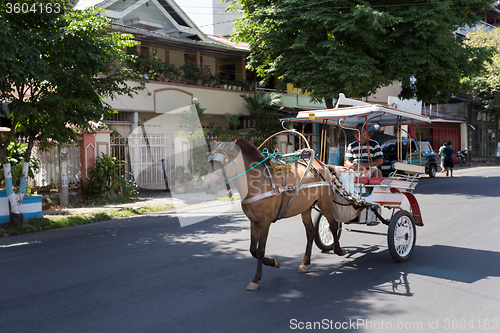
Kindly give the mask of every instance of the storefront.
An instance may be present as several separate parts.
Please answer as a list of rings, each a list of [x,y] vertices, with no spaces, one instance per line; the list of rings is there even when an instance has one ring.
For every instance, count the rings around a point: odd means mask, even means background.
[[[461,127],[462,121],[456,120],[432,119],[431,117],[432,123],[430,124],[420,125],[418,128],[414,126],[409,126],[409,132],[411,136],[424,141],[429,141],[436,152],[444,141],[451,141],[456,151],[465,148],[465,138],[462,138],[462,132]]]
[[[472,109],[469,114],[467,129],[469,141],[468,149],[470,150],[470,156],[475,157],[495,157],[498,143],[500,142],[499,133],[499,121],[498,116],[492,116],[474,109]]]

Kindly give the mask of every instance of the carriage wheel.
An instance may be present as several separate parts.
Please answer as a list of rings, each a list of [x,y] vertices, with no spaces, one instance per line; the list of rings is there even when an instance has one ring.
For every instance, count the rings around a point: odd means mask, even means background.
[[[416,230],[412,214],[404,210],[400,210],[394,214],[389,223],[388,238],[388,245],[391,256],[398,262],[402,262],[409,259],[414,249],[416,240]]]
[[[314,240],[317,247],[323,251],[331,251],[334,247],[333,235],[330,229],[328,221],[324,215],[320,212],[317,217],[317,218],[313,220],[313,224],[315,229],[315,238]],[[340,239],[341,232],[342,222],[337,222],[338,229],[337,234]]]

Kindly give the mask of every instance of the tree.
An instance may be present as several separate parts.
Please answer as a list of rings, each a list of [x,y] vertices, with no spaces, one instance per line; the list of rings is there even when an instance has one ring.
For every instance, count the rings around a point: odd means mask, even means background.
[[[492,57],[484,64],[485,70],[483,74],[464,78],[463,81],[467,93],[470,97],[470,101],[481,103],[484,111],[494,116],[500,115],[500,34],[497,29],[489,32],[483,29],[477,29],[466,35],[466,44],[472,47],[489,47],[492,51]]]
[[[126,80],[137,79],[124,64],[133,57],[125,54],[126,47],[135,47],[138,43],[133,41],[133,36],[108,32],[110,20],[99,14],[99,10],[91,9],[83,11],[72,10],[66,0],[51,0],[43,2],[43,12],[39,6],[30,7],[37,2],[27,2],[32,11],[17,12],[4,2],[0,2],[0,20],[2,27],[0,34],[0,44],[9,47],[2,47],[0,53],[0,99],[8,104],[9,114],[4,114],[12,124],[11,131],[0,139],[0,155],[6,180],[6,190],[11,206],[11,219],[15,224],[22,222],[21,206],[26,186],[26,178],[34,142],[38,141],[42,145],[51,142],[65,143],[77,140],[77,131],[92,131],[91,123],[100,121],[105,114],[113,112],[112,108],[104,102],[103,97],[113,98],[120,94],[132,95],[134,91],[142,87],[131,88],[126,84]],[[11,166],[7,158],[7,148],[16,133],[21,133],[28,138],[28,146],[24,158],[23,172],[18,193],[15,193],[12,187]],[[45,10],[50,5],[52,11]]]
[[[185,110],[180,113],[181,118],[180,122],[182,126],[186,128],[186,130],[180,131],[175,134],[175,137],[183,137],[187,138],[190,143],[190,171],[195,172],[195,168],[194,164],[195,158],[198,159],[194,152],[197,140],[204,138],[207,135],[201,126],[201,122],[206,119],[211,119],[212,116],[203,114],[206,110],[206,108],[202,108],[199,102],[195,101],[190,107],[189,109]],[[202,152],[198,151],[198,153],[204,153]]]
[[[325,102],[328,108],[333,108],[333,100],[342,92],[349,96],[365,97],[398,80],[402,85],[401,98],[417,98],[424,101],[448,98],[460,85],[460,79],[478,71],[482,66],[486,51],[482,48],[471,47],[463,43],[462,37],[453,34],[456,29],[465,25],[473,26],[479,19],[475,14],[490,6],[490,0],[450,1],[431,0],[427,2],[415,1],[397,2],[377,1],[259,0],[229,0],[234,10],[241,8],[243,15],[236,23],[235,40],[249,43],[251,52],[249,58],[248,67],[264,78],[275,76],[285,82],[299,84],[305,92],[310,92],[314,101]]]
[[[244,106],[248,111],[250,116],[256,119],[256,130],[259,131],[267,121],[267,117],[272,110],[270,107],[279,105],[281,101],[280,95],[274,92],[270,94],[262,91],[256,91],[255,94],[251,95],[244,94],[240,95],[244,100]]]
[[[227,121],[228,121],[229,127],[233,132],[236,132],[237,128],[240,124],[241,123],[240,119],[241,113],[237,114],[238,115],[233,115],[229,113],[225,113],[224,115]]]

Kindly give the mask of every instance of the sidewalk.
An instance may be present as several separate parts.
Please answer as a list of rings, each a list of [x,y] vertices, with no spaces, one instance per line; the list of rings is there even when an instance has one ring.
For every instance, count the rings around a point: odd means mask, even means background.
[[[75,215],[95,213],[111,210],[119,210],[127,208],[140,208],[148,206],[153,207],[163,205],[171,205],[177,208],[184,207],[190,205],[208,202],[217,202],[219,201],[215,195],[208,195],[203,192],[177,194],[165,191],[166,190],[144,190],[139,193],[139,197],[135,202],[111,204],[96,206],[73,208],[65,208],[45,210],[42,212],[44,216],[49,215]]]

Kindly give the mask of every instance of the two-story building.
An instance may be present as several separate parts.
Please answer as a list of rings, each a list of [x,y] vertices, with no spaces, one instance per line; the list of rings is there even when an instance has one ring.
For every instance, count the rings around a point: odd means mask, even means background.
[[[142,57],[156,60],[169,65],[168,69],[150,69],[149,73],[145,70],[144,77],[149,79],[144,90],[131,98],[122,95],[112,100],[105,100],[119,112],[104,122],[125,137],[134,129],[145,124],[159,115],[186,107],[196,100],[206,109],[205,114],[213,117],[202,124],[209,128],[212,123],[228,128],[224,113],[237,114],[247,112],[243,105],[240,95],[244,93],[253,93],[255,82],[253,74],[245,69],[245,60],[249,52],[247,45],[231,43],[229,38],[205,35],[173,0],[80,0],[75,4],[75,9],[84,9],[92,5],[104,9],[103,15],[112,19],[111,31],[132,34],[140,44],[136,50],[130,50]],[[157,134],[154,128],[145,129],[151,134]],[[175,127],[180,124],[170,124]]]

